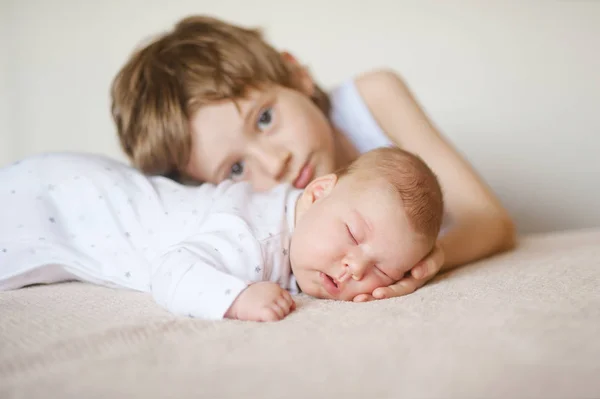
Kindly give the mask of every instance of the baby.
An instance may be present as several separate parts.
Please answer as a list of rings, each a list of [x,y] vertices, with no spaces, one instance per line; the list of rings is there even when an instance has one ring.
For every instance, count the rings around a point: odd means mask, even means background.
[[[303,191],[284,183],[266,192],[254,192],[249,183],[228,180],[217,185],[184,186],[161,176],[148,177],[120,162],[99,155],[59,153],[34,156],[0,170],[0,290],[14,289],[30,285],[75,280],[151,293],[157,303],[176,314],[207,319],[233,318],[242,320],[265,321],[282,319],[295,308],[291,295],[300,291],[317,298],[348,300],[397,281],[432,250],[441,226],[443,207],[442,193],[435,176],[419,158],[398,148],[378,148],[364,154],[344,170],[314,179]]]

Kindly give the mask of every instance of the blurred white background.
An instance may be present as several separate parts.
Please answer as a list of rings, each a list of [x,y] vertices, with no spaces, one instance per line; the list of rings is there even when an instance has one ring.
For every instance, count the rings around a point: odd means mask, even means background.
[[[600,5],[600,0],[534,1],[429,1],[369,0],[349,5],[348,0],[308,0],[291,2],[272,0],[169,0],[107,0],[100,2],[69,0],[0,0],[0,167],[21,157],[43,151],[62,150],[97,152],[125,160],[119,148],[109,112],[109,86],[114,75],[136,45],[152,35],[171,28],[177,20],[191,13],[207,13],[246,25],[263,27],[267,36],[277,48],[289,50],[310,67],[317,81],[327,88],[365,70],[385,66],[400,72],[437,126],[482,174],[514,215],[521,232],[547,231],[600,225]]]

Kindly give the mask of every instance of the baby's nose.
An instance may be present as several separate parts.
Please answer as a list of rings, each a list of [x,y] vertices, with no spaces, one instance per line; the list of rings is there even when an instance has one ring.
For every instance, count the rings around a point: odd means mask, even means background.
[[[351,276],[350,270],[348,266],[344,264],[344,268],[341,275],[337,277],[337,280],[340,282],[344,282],[350,278]]]
[[[360,280],[362,277],[362,270],[359,268],[351,268],[348,264],[344,264],[344,268],[342,274],[336,279],[340,282],[343,282],[351,278],[355,280]]]

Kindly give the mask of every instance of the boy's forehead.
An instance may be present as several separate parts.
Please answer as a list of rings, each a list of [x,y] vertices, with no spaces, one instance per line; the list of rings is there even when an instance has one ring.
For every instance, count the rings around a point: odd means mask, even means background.
[[[191,116],[190,121],[190,126],[192,131],[194,144],[207,149],[208,151],[213,152],[213,146],[218,147],[222,150],[229,148],[232,142],[231,139],[242,133],[245,125],[250,117],[268,93],[264,91],[260,91],[256,89],[252,89],[246,96],[233,99],[224,99],[201,105]],[[226,146],[220,145],[224,141],[230,144]]]
[[[276,91],[274,87],[270,86],[261,86],[257,87],[250,87],[238,97],[227,98],[201,104],[197,108],[190,117],[190,122],[194,135],[201,138],[211,132],[217,134],[225,130],[234,131],[241,129],[247,118],[252,115],[261,104],[274,96]]]
[[[227,113],[230,114],[235,112],[236,114],[243,115],[247,113],[256,102],[266,95],[269,91],[263,88],[248,87],[243,93],[238,96],[225,98],[202,103],[193,113],[191,117],[192,120],[196,119],[199,115],[206,115],[213,116],[219,114]]]
[[[269,101],[276,93],[275,87],[271,85],[250,86],[241,97],[218,100],[200,105],[190,118],[190,128],[192,135],[192,155],[188,169],[193,170],[205,181],[217,181],[223,173],[223,168],[233,155],[243,151],[246,132],[253,128],[257,115],[265,102]]]

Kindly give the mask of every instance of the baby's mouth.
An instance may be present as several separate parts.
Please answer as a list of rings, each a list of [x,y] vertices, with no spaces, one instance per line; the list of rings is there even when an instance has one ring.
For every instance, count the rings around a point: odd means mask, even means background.
[[[326,277],[333,283],[336,288],[339,288],[337,283],[336,280],[333,279],[330,275],[326,274]]]
[[[320,272],[319,274],[322,281],[322,283],[325,289],[329,294],[333,296],[337,296],[340,292],[340,290],[338,284],[332,277],[327,274]]]

